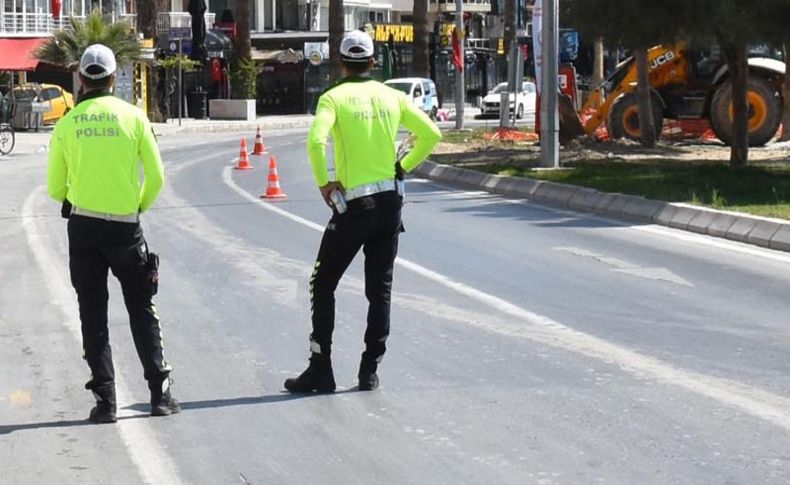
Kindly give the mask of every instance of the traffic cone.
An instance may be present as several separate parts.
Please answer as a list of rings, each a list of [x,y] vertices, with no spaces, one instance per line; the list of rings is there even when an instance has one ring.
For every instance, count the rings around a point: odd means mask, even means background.
[[[254,168],[250,163],[248,156],[247,147],[247,143],[245,138],[241,139],[240,153],[237,166],[236,165],[235,169],[240,170],[248,170]]]
[[[265,198],[282,199],[287,197],[280,187],[275,158],[274,156],[270,156],[269,166],[268,183],[265,194],[261,195],[261,198]]]
[[[262,137],[260,127],[257,128],[254,146],[253,155],[264,155],[265,147]]]

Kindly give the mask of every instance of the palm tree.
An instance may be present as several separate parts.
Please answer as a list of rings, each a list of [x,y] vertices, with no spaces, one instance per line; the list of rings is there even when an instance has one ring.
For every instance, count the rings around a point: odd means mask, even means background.
[[[70,16],[69,21],[71,29],[58,31],[35,51],[34,55],[37,59],[51,64],[65,67],[72,71],[76,71],[82,54],[89,45],[100,43],[110,48],[115,54],[118,65],[122,65],[137,59],[140,53],[140,48],[136,35],[130,25],[125,22],[111,22],[108,17],[103,17],[98,10],[93,10],[89,16],[83,21]]]
[[[413,53],[414,68],[413,75],[420,77],[429,77],[429,72],[430,68],[429,61],[429,33],[428,10],[428,0],[414,0],[413,5],[413,30],[414,34]]]
[[[79,83],[76,72],[83,52],[90,45],[99,43],[108,46],[115,54],[118,65],[124,65],[138,58],[140,53],[140,48],[137,37],[130,24],[124,21],[112,22],[108,17],[104,17],[98,10],[94,10],[83,22],[73,17],[69,17],[70,29],[57,31],[45,42],[36,49],[34,56],[38,59],[47,63],[68,68],[73,74],[73,92],[77,92]]]

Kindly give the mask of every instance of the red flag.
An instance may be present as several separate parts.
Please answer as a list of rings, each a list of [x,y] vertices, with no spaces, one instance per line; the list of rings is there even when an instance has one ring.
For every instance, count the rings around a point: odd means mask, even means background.
[[[453,54],[451,59],[456,68],[459,72],[463,71],[464,67],[464,60],[461,54],[461,42],[456,30],[454,29],[452,32],[452,44]]]

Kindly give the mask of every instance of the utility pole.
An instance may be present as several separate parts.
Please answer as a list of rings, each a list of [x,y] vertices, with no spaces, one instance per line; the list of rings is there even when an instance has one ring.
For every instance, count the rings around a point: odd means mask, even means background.
[[[459,45],[460,58],[464,63],[464,67],[456,72],[456,94],[455,98],[456,116],[456,129],[460,130],[464,128],[465,83],[464,81],[465,69],[464,34],[463,25],[463,9],[462,0],[455,0],[455,11],[456,15],[455,24],[456,33],[460,46]]]
[[[541,102],[541,165],[547,167],[559,168],[559,145],[558,141],[559,133],[558,98],[558,0],[543,0],[541,20],[542,25],[541,36],[542,63]]]

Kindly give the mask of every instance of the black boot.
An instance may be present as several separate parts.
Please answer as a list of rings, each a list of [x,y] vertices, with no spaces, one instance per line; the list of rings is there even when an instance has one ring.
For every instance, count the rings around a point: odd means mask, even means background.
[[[97,401],[96,405],[91,409],[88,420],[94,424],[114,423],[117,421],[116,412],[116,406],[104,400]]]
[[[180,405],[176,399],[172,396],[170,386],[170,379],[166,378],[159,387],[158,385],[151,390],[151,416],[166,416],[179,413],[181,409]]]
[[[359,391],[368,391],[375,390],[379,385],[379,379],[376,373],[377,367],[377,362],[363,358],[361,361],[358,375],[359,385]]]
[[[92,380],[85,384],[86,389],[91,390],[96,400],[96,404],[91,410],[89,414],[88,421],[94,424],[113,423],[117,421],[116,412],[116,402],[114,388],[112,384],[96,385]]]
[[[295,393],[307,393],[315,391],[322,393],[334,392],[336,388],[330,357],[325,356],[313,353],[308,367],[299,377],[286,379],[284,386],[288,391]]]

